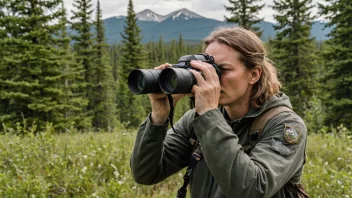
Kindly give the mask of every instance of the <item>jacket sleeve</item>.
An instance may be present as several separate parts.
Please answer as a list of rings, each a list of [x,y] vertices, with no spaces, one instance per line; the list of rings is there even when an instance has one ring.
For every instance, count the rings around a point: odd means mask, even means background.
[[[150,114],[148,117],[141,125],[137,134],[130,160],[130,165],[133,177],[136,182],[141,184],[150,185],[157,183],[163,180],[188,165],[189,161],[189,156],[192,148],[188,137],[188,125],[192,112],[187,112],[179,121],[174,124],[175,133],[172,129],[167,131],[168,124],[162,125],[156,125],[152,124]]]
[[[218,109],[214,109],[209,111],[193,120],[192,124],[202,147],[205,159],[209,169],[217,183],[227,197],[232,197],[235,195],[239,197],[272,197],[302,166],[304,162],[305,143],[307,138],[305,125],[299,116],[294,113],[288,112],[284,112],[277,115],[268,122],[262,134],[262,139],[248,155],[243,151],[242,147],[238,142],[238,138],[227,123]],[[285,126],[289,126],[299,130],[301,135],[298,143],[290,144],[286,141],[284,136]]]

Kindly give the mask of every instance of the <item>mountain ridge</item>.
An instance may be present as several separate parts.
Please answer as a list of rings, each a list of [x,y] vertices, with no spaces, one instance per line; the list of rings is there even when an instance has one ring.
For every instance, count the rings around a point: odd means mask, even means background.
[[[152,41],[158,41],[161,35],[164,41],[178,40],[181,33],[184,41],[201,41],[212,31],[221,26],[234,26],[235,24],[228,23],[225,21],[220,21],[215,19],[207,18],[185,8],[182,8],[165,15],[159,14],[149,9],[142,10],[141,12],[136,13],[137,22],[141,30],[142,43],[146,43]],[[119,16],[111,17],[104,19],[106,35],[108,44],[120,43],[122,39],[120,34],[123,30],[125,23],[125,16]],[[326,23],[319,21],[314,21],[312,27],[311,32],[311,36],[320,41],[328,39],[327,35],[329,34],[332,28],[323,29]],[[276,32],[274,28],[275,23],[264,21],[257,24],[263,31],[261,38],[263,41],[267,41],[271,38],[275,37]]]

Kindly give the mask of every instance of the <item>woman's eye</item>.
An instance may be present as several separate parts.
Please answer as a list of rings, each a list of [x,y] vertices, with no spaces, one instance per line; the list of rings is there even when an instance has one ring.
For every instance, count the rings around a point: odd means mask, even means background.
[[[224,72],[230,70],[226,68],[221,68],[221,71]]]

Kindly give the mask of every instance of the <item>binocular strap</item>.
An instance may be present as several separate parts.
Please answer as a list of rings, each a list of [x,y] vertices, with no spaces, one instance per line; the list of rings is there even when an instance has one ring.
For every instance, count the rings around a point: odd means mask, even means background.
[[[200,145],[198,141],[198,139],[195,143],[195,148],[192,153],[190,157],[190,163],[183,178],[184,182],[183,181],[183,186],[178,190],[176,198],[185,198],[187,193],[187,186],[189,185],[192,173],[193,170],[198,162],[198,161],[202,160],[203,156],[203,153]]]
[[[170,122],[170,124],[174,132],[176,132],[173,126],[173,122],[174,110],[173,99],[171,95],[172,94],[169,94],[167,95],[170,107],[170,112],[168,116],[168,118]]]

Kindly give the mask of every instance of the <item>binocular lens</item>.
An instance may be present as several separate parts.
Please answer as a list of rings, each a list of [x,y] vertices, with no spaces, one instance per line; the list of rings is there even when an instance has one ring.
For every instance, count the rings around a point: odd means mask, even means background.
[[[166,81],[165,82],[165,83],[168,89],[171,90],[175,90],[177,86],[178,82],[177,75],[173,72],[170,72],[166,73],[165,79],[169,79]]]
[[[170,94],[185,93],[190,93],[194,84],[196,84],[196,80],[192,72],[186,69],[180,68],[164,68],[160,74],[159,81],[159,85],[161,89],[164,93]]]
[[[128,84],[129,88],[133,93],[137,94],[156,93],[160,93],[161,91],[158,85],[158,78],[161,71],[160,70],[142,69],[137,69],[132,71],[129,75],[128,80]]]
[[[137,88],[136,86],[137,90],[139,90],[140,91],[144,89],[145,87],[145,76],[143,75],[138,75],[137,78]]]

